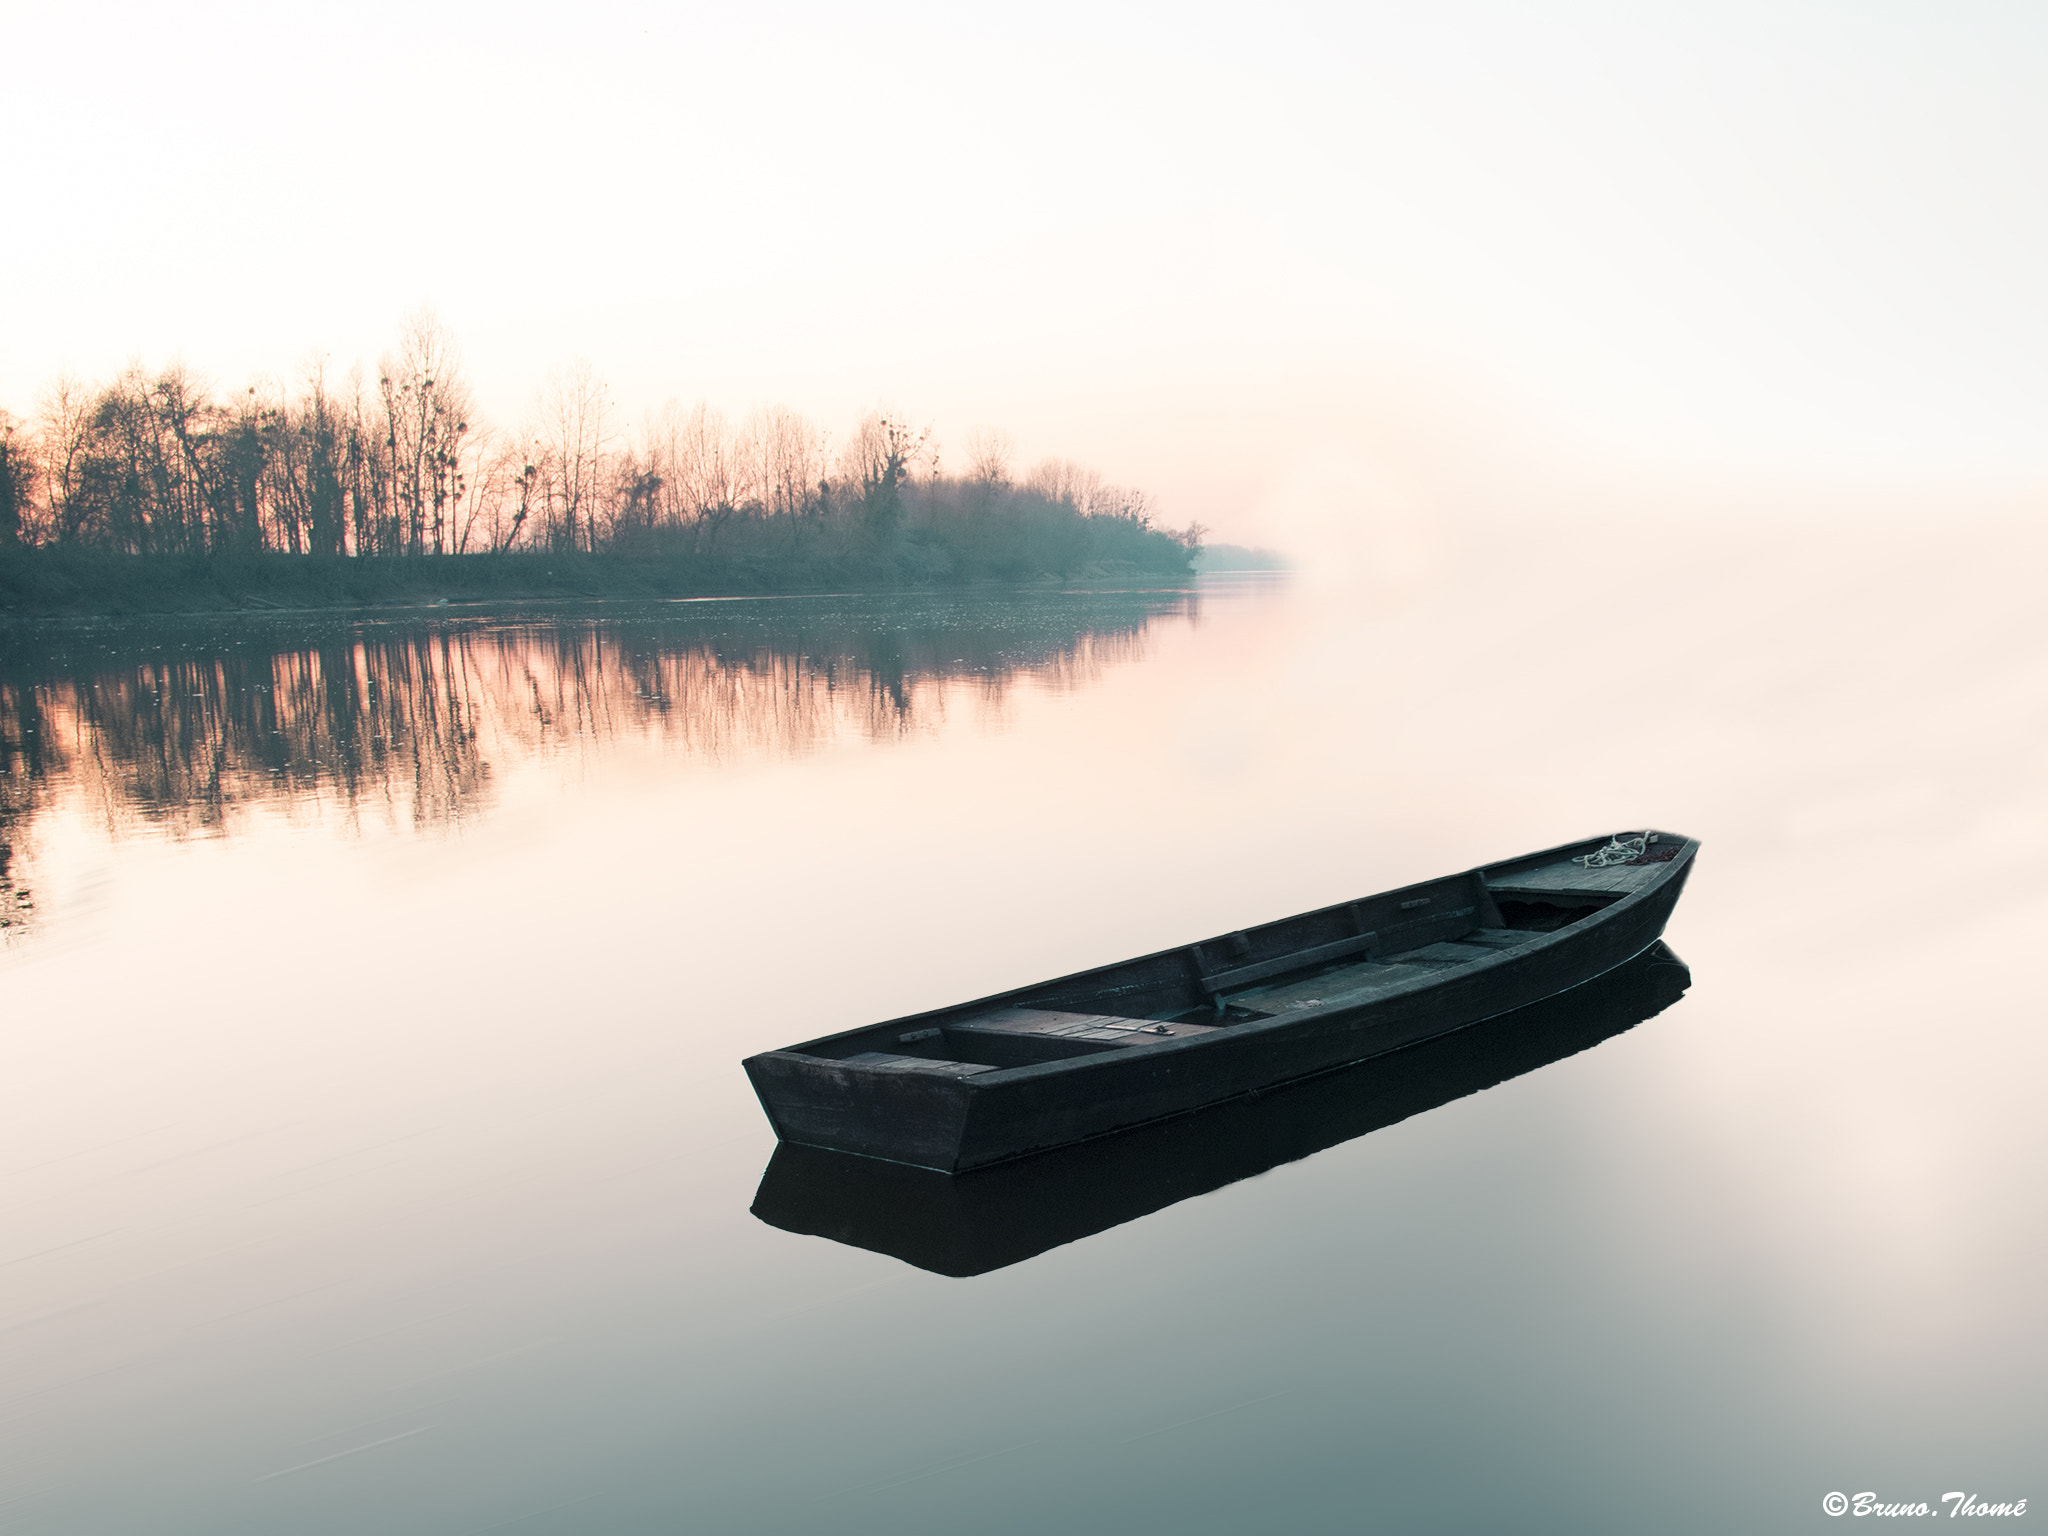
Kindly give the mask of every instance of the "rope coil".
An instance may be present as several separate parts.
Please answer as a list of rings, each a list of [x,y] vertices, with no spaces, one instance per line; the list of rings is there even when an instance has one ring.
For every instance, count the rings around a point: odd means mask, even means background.
[[[1647,830],[1630,836],[1614,835],[1605,846],[1586,855],[1576,856],[1571,860],[1589,869],[1593,869],[1631,863],[1643,857],[1654,835]]]

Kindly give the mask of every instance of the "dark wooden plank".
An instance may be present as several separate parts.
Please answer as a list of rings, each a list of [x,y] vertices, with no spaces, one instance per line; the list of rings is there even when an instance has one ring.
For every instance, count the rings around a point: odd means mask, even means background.
[[[961,1077],[999,1069],[987,1064],[897,1055],[880,1052],[865,1052],[843,1058],[842,1064],[859,1067],[869,1071],[924,1072],[953,1077]]]
[[[1352,955],[1368,952],[1378,944],[1378,934],[1367,932],[1231,970],[1203,976],[1200,983],[1209,994],[1233,991],[1291,971],[1328,963]]]
[[[1118,1016],[1016,1007],[977,1015],[957,1021],[947,1028],[958,1033],[993,1033],[1048,1038],[1081,1039],[1113,1043],[1143,1044],[1159,1039],[1204,1032],[1214,1026],[1176,1024]]]
[[[1214,1032],[1214,1026],[1153,1021],[1126,1017],[1016,1007],[988,1011],[949,1023],[943,1030],[944,1048],[951,1054],[989,1062],[1003,1067],[1024,1066],[1161,1045],[1176,1039]]]
[[[1294,982],[1232,994],[1228,1000],[1237,1005],[1262,1012],[1273,1013],[1327,1005],[1357,993],[1385,989],[1416,978],[1492,957],[1498,950],[1491,945],[1467,945],[1459,941],[1444,941],[1410,950],[1387,960],[1365,962]]]
[[[1487,875],[1483,870],[1473,870],[1470,875],[1477,897],[1477,918],[1482,925],[1491,928],[1504,928],[1505,924],[1499,909],[1493,897]]]
[[[1626,894],[1650,885],[1667,870],[1665,864],[1617,865],[1588,869],[1571,861],[1563,861],[1535,869],[1498,877],[1488,883],[1494,896],[1537,895],[1548,893],[1593,894]]]
[[[872,1071],[837,1061],[778,1050],[746,1059],[745,1067],[779,1138],[931,1167],[952,1167],[958,1162],[973,1083],[997,1076],[994,1072],[965,1075],[919,1071]]]
[[[1418,942],[1417,936],[1436,931],[1449,937],[1470,929],[1477,911],[1475,906],[1464,906],[1436,912],[1428,911],[1403,923],[1381,927],[1380,933],[1383,950],[1396,953],[1402,945],[1413,945]],[[1425,937],[1419,942],[1429,942]]]
[[[1457,942],[1487,946],[1496,950],[1508,949],[1545,937],[1539,932],[1498,927],[1489,927],[1473,930]]]
[[[1394,958],[1402,964],[1421,963],[1443,965],[1465,964],[1492,957],[1496,950],[1491,946],[1470,944],[1461,939],[1442,941],[1403,952]]]
[[[1327,972],[1312,978],[1231,995],[1230,1002],[1246,1008],[1277,1015],[1327,1006],[1391,988],[1409,980],[1440,974],[1441,967],[1426,964],[1410,966],[1396,961],[1372,961]]]

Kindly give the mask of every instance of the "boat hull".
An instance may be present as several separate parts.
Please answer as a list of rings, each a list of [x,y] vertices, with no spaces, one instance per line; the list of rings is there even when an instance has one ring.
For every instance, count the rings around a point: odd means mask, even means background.
[[[934,1273],[964,1277],[998,1269],[1405,1120],[1557,1062],[1620,1035],[1677,1002],[1691,982],[1686,965],[1661,942],[1602,976],[1540,1002],[1421,1043],[1182,1115],[1034,1156],[955,1174],[786,1142],[779,1144],[763,1174],[752,1212],[769,1225],[887,1254]]]
[[[1126,1049],[952,1077],[918,1071],[880,1072],[830,1056],[836,1041],[866,1039],[864,1031],[750,1058],[745,1066],[780,1140],[953,1172],[982,1167],[1175,1116],[1377,1056],[1530,1005],[1611,971],[1639,955],[1660,938],[1686,880],[1695,844],[1686,841],[1681,857],[1649,883],[1562,930],[1485,961],[1382,990],[1371,998],[1246,1022]],[[1060,992],[1063,983],[1049,983],[974,1006]]]

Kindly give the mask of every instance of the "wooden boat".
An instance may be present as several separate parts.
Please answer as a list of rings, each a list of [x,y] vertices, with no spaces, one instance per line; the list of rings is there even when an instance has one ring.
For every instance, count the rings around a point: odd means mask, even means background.
[[[1379,1055],[1552,996],[1622,965],[1660,938],[1699,845],[1676,834],[1651,831],[1583,841],[958,1005],[849,1031],[749,1058],[744,1065],[779,1139],[955,1173],[1118,1131]]]
[[[1079,1144],[956,1174],[785,1142],[776,1146],[751,1207],[756,1218],[781,1229],[875,1251],[942,1275],[971,1276],[1002,1268],[1340,1144],[1545,1067],[1621,1034],[1676,1003],[1691,982],[1686,965],[1661,941],[1601,976],[1550,998],[1378,1057]]]

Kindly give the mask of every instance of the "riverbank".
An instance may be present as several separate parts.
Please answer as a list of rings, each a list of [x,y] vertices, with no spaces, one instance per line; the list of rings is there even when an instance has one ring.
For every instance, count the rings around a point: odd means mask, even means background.
[[[911,579],[892,561],[721,558],[688,552],[666,555],[512,552],[503,554],[382,558],[269,554],[207,557],[126,555],[81,548],[19,549],[0,558],[0,618],[74,618],[435,605],[477,602],[564,599],[756,596],[837,591],[940,590],[987,586],[998,577]],[[1005,584],[1192,579],[1185,559],[1094,561],[1069,571],[1013,573]]]

